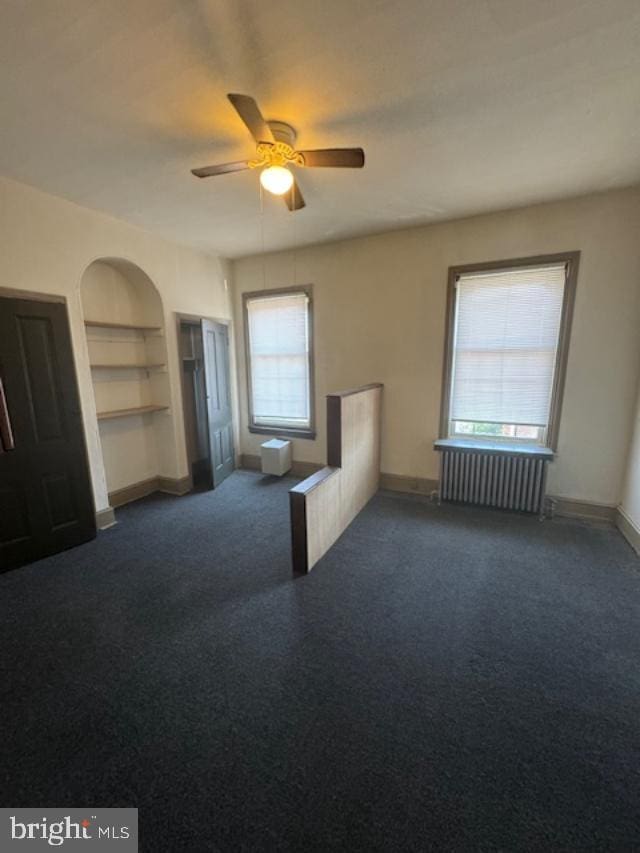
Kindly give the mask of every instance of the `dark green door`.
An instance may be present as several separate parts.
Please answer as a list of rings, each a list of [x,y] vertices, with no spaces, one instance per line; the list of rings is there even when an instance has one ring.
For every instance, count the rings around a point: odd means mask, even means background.
[[[233,471],[235,465],[234,455],[233,428],[230,389],[229,352],[229,339],[227,326],[207,319],[202,319],[202,328],[208,423],[210,454],[214,489]]]
[[[0,571],[16,567],[92,539],[96,536],[95,518],[76,378],[65,304],[0,298]]]

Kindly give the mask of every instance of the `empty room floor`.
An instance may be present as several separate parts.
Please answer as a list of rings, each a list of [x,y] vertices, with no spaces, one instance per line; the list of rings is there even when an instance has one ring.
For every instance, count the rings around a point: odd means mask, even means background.
[[[2,689],[2,802],[11,806],[138,806],[142,850],[425,850],[636,849],[640,844],[640,670],[640,562],[616,531],[563,520],[540,523],[534,518],[462,507],[436,507],[420,499],[379,493],[309,576],[291,578],[287,491],[293,483],[239,470],[215,492],[145,499],[118,512],[119,524],[85,546],[0,576]]]

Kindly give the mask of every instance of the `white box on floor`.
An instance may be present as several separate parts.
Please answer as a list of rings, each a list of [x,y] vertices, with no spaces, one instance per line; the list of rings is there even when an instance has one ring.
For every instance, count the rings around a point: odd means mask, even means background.
[[[285,440],[273,439],[266,442],[261,445],[261,458],[262,472],[265,474],[270,474],[281,476],[288,472],[291,468],[291,442]]]

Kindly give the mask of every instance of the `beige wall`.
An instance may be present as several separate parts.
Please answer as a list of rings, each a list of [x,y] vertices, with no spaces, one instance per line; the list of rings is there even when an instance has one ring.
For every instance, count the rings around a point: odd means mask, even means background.
[[[159,474],[174,478],[187,476],[187,463],[182,416],[180,378],[174,311],[226,319],[231,317],[230,293],[226,283],[230,273],[225,262],[168,242],[120,221],[5,179],[0,179],[0,288],[64,295],[67,301],[88,448],[96,511],[108,507],[107,488],[96,417],[80,293],[80,282],[86,268],[96,259],[121,258],[136,264],[150,277],[162,299],[165,325],[171,407],[166,427],[171,440],[161,442],[165,451],[158,456]]]
[[[382,472],[426,478],[437,477],[437,460],[431,445],[438,432],[447,276],[448,266],[574,250],[582,251],[557,459],[550,468],[549,491],[558,496],[613,505],[620,501],[638,376],[640,303],[640,189],[636,188],[374,236],[299,249],[294,259],[291,252],[246,258],[233,262],[241,422],[241,448],[244,453],[258,453],[262,437],[248,433],[241,292],[266,287],[291,286],[294,282],[314,286],[317,431],[317,441],[294,440],[294,459],[323,463],[325,459],[325,394],[376,380],[384,383]]]

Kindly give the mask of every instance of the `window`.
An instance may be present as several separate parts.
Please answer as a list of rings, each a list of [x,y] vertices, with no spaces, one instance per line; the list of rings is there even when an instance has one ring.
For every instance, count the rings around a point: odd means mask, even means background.
[[[527,442],[555,447],[556,443],[579,252],[566,255],[454,268],[450,272],[447,339],[445,357],[445,385],[443,390],[442,437],[478,438]]]
[[[312,329],[311,288],[244,294],[245,326],[249,395],[249,430],[256,432],[313,437],[313,404],[311,356]]]

